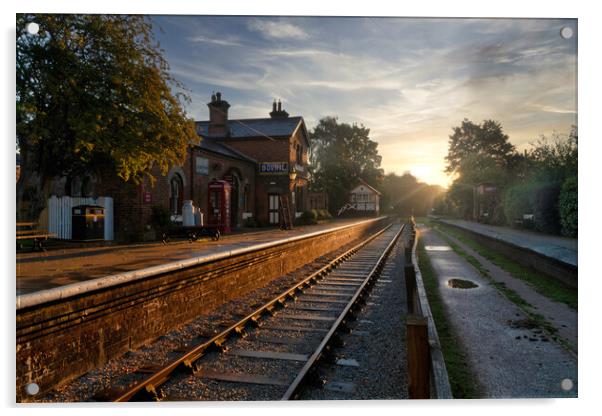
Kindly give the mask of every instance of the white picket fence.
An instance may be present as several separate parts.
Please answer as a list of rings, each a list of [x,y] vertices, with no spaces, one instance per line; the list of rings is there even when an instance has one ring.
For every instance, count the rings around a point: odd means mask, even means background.
[[[88,198],[82,197],[70,197],[66,196],[59,198],[55,196],[51,196],[48,201],[48,231],[55,234],[60,239],[72,239],[72,207],[80,205],[96,205],[104,207],[104,240],[114,240],[113,223],[113,199],[109,197]]]

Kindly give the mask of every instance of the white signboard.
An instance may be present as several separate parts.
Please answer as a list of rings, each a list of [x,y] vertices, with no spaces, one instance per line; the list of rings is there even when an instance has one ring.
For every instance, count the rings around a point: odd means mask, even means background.
[[[260,174],[288,174],[288,162],[261,162],[260,165]]]
[[[209,166],[208,162],[209,162],[207,158],[197,156],[196,159],[196,173],[202,175],[208,175],[209,173]]]

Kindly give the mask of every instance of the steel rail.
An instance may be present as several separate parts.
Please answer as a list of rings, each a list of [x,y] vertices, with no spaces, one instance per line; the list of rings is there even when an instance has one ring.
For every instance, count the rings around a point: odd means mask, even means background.
[[[159,395],[158,388],[168,380],[172,374],[181,371],[194,372],[194,364],[208,351],[214,348],[222,349],[224,342],[233,334],[241,335],[250,324],[257,326],[260,317],[266,313],[271,314],[276,307],[283,306],[287,299],[294,299],[296,293],[302,290],[306,286],[313,284],[346,259],[390,228],[392,224],[388,225],[340,255],[298,283],[283,292],[207,341],[195,347],[188,352],[164,366],[148,377],[111,400],[115,402],[126,402],[136,400],[145,401],[153,398],[158,399]]]
[[[301,386],[314,366],[320,359],[328,345],[333,339],[335,333],[339,330],[345,319],[360,297],[366,287],[380,272],[390,252],[403,232],[405,225],[403,225],[393,238],[382,253],[377,262],[355,293],[351,300],[347,304],[333,324],[330,329],[314,352],[306,362],[298,374],[281,399],[286,400],[294,399]]]

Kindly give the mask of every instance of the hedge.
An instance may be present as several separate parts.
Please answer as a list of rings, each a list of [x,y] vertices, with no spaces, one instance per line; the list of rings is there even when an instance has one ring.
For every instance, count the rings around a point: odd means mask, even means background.
[[[577,237],[578,231],[578,181],[576,176],[573,176],[566,179],[560,191],[559,204],[559,208],[560,220],[562,228],[562,233],[567,236],[573,237]]]

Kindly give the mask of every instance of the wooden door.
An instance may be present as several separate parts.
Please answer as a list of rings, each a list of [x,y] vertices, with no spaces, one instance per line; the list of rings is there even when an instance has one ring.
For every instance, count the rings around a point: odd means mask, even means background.
[[[268,194],[268,214],[269,224],[273,224],[278,225],[279,223],[279,194]]]

